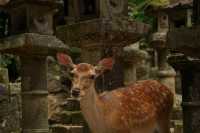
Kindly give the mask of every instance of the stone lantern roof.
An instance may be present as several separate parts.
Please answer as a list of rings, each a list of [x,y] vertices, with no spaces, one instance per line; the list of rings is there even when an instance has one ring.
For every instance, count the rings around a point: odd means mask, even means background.
[[[176,9],[183,9],[192,8],[193,4],[193,0],[169,0],[169,3],[165,5],[161,6],[151,5],[147,7],[145,12],[148,13],[152,14],[156,14],[157,11],[170,11]]]
[[[66,43],[71,45],[72,46],[77,46],[83,48],[89,48],[102,47],[103,44],[109,44],[109,46],[122,47],[123,47],[136,42],[143,36],[149,32],[150,26],[147,24],[142,23],[134,21],[125,20],[120,20],[116,19],[112,20],[107,23],[104,23],[102,19],[93,19],[95,20],[91,20],[73,24],[71,25],[67,25],[61,26],[57,28],[56,34],[60,39]]]
[[[170,0],[170,4],[164,7],[165,8],[173,8],[179,6],[183,7],[184,6],[192,6],[193,0]]]
[[[69,48],[68,47],[68,46],[54,36],[46,35],[42,35],[34,33],[26,33],[18,35],[17,35],[6,38],[0,40],[0,52],[14,54],[22,56],[23,55],[34,55],[41,56],[54,55],[58,52],[67,52]]]

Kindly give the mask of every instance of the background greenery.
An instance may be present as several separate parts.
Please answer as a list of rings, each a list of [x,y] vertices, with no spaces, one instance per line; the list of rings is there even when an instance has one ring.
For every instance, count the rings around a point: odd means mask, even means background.
[[[157,7],[164,6],[168,4],[169,4],[169,0],[128,0],[129,4],[129,16],[135,20],[142,22],[149,23],[147,24],[151,24],[153,25],[154,18],[151,16],[149,16],[145,15],[145,10],[148,6],[152,6]]]

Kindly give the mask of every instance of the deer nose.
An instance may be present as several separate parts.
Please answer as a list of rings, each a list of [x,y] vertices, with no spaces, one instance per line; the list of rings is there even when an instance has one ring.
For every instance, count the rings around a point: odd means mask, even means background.
[[[71,93],[73,97],[78,97],[80,94],[80,89],[78,88],[73,88]]]

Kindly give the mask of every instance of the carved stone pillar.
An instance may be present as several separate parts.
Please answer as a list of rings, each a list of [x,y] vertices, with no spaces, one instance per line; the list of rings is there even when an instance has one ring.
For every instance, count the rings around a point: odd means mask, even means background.
[[[22,87],[22,133],[49,133],[48,122],[48,107],[47,94],[48,96],[47,87],[47,72],[46,55],[55,55],[59,51],[67,51],[68,48],[60,41],[53,36],[49,36],[30,33],[27,33],[7,38],[2,42],[0,42],[0,51],[5,53],[9,53],[19,55],[21,59],[21,63],[22,69],[21,67]]]
[[[103,17],[107,18],[119,16],[127,16],[128,14],[128,0],[100,0],[100,16]]]
[[[180,71],[182,80],[182,99],[183,115],[184,133],[190,133],[188,132],[194,133],[198,133],[200,130],[200,88],[199,82],[200,84],[200,70],[199,66],[200,64],[200,60],[198,59],[189,58],[186,56],[180,55],[170,57],[169,61],[170,63],[175,69]]]
[[[48,118],[48,110],[47,106],[48,104],[47,97],[48,93],[47,88],[47,70],[46,57],[21,57],[21,62],[22,66],[21,70],[23,71],[21,73],[22,79],[22,121],[23,133],[38,133],[36,132],[44,133],[48,133],[49,130],[47,118]]]
[[[125,63],[123,64],[125,64],[124,73],[124,83],[127,84],[134,83],[137,79],[137,70],[136,72],[138,65],[141,65],[143,60],[147,59],[148,55],[145,51],[138,49],[140,48],[134,47],[135,44],[132,45],[128,46],[124,48],[123,54],[123,58]]]
[[[158,80],[162,83],[171,89],[171,91],[175,93],[175,79],[176,73],[172,67],[171,68],[167,62],[168,51],[167,46],[167,35],[169,28],[169,19],[167,14],[163,12],[159,12],[157,17],[158,19],[158,32],[157,32],[152,35],[152,39],[151,43],[157,52],[158,56],[158,74],[157,72]]]

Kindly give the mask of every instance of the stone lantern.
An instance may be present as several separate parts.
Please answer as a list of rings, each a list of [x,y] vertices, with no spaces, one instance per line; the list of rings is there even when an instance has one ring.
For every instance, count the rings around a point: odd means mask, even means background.
[[[198,133],[200,129],[200,113],[199,115],[200,109],[200,88],[199,81],[200,69],[199,65],[200,61],[200,56],[199,52],[200,48],[199,40],[200,35],[199,20],[200,20],[199,15],[199,0],[185,0],[187,1],[178,0],[178,1],[170,5],[167,12],[170,17],[170,30],[168,31],[167,40],[168,47],[173,53],[169,57],[168,61],[175,69],[180,71],[182,80],[181,87],[182,85],[182,101],[183,115],[184,133],[192,132],[193,133]],[[192,25],[192,17],[193,15],[194,25]]]
[[[170,64],[177,70],[179,70],[181,74],[182,93],[183,101],[182,99],[183,115],[183,121],[184,127],[183,125],[184,133],[192,132],[193,133],[198,133],[200,129],[200,116],[199,118],[200,104],[199,105],[200,97],[199,98],[200,91],[199,86],[200,80],[199,81],[200,73],[200,69],[199,67],[200,63],[200,59],[188,57],[182,54],[173,54],[169,59]]]
[[[159,11],[156,15],[157,19],[157,32],[155,33],[153,33],[152,37],[151,44],[157,52],[158,54],[158,72],[157,74],[158,78],[160,81],[161,82],[170,88],[175,95],[175,78],[176,74],[173,68],[168,65],[167,61],[167,57],[169,53],[168,49],[166,48],[168,47],[167,40],[167,34],[170,29],[169,18],[168,14],[167,13],[163,11]]]
[[[133,83],[138,80],[137,77],[137,71],[136,71],[138,66],[142,64],[146,59],[147,61],[148,55],[147,51],[141,50],[137,47],[135,47],[135,44],[132,44],[132,45],[124,47],[123,51],[123,55],[125,67],[124,72],[124,81],[125,85],[129,85],[129,84]]]
[[[11,36],[0,40],[0,52],[14,54],[20,56],[21,63],[22,93],[21,91],[22,101],[22,133],[49,133],[48,118],[48,102],[47,95],[48,97],[47,84],[47,69],[46,56],[50,55],[54,55],[58,52],[67,52],[68,48],[63,42],[59,40],[54,36],[52,36],[53,32],[53,16],[58,5],[62,3],[58,0],[14,0],[9,3],[4,9],[10,14],[11,20],[10,30]]]
[[[105,56],[115,56],[117,61],[122,62],[120,58],[122,52],[124,47],[128,45],[133,44],[139,40],[143,35],[148,33],[149,29],[149,25],[143,23],[128,19],[128,0],[92,0],[96,3],[96,7],[92,14],[96,14],[95,17],[87,17],[87,15],[83,15],[85,19],[78,19],[73,23],[69,22],[71,11],[73,11],[73,18],[77,10],[72,10],[70,5],[74,4],[74,1],[68,1],[68,7],[64,10],[69,10],[69,17],[66,16],[67,25],[62,26],[58,27],[57,30],[56,35],[62,40],[73,47],[78,47],[82,49],[81,57],[81,61],[87,62],[92,64],[96,64],[99,60]],[[114,78],[120,73],[114,73],[107,79],[117,79],[108,84],[117,84],[123,82],[123,77]],[[115,68],[118,70],[113,70],[114,72],[118,72],[119,68]],[[116,66],[122,66],[121,64]],[[118,86],[112,85],[116,87]],[[87,1],[93,1],[89,0]],[[77,11],[80,12],[80,10]]]
[[[53,34],[53,16],[56,11],[57,7],[61,5],[62,4],[62,0],[16,0],[9,2],[6,6],[6,8],[9,13],[11,17],[10,28],[10,32],[11,34],[28,33],[35,33],[46,34],[50,35]]]

